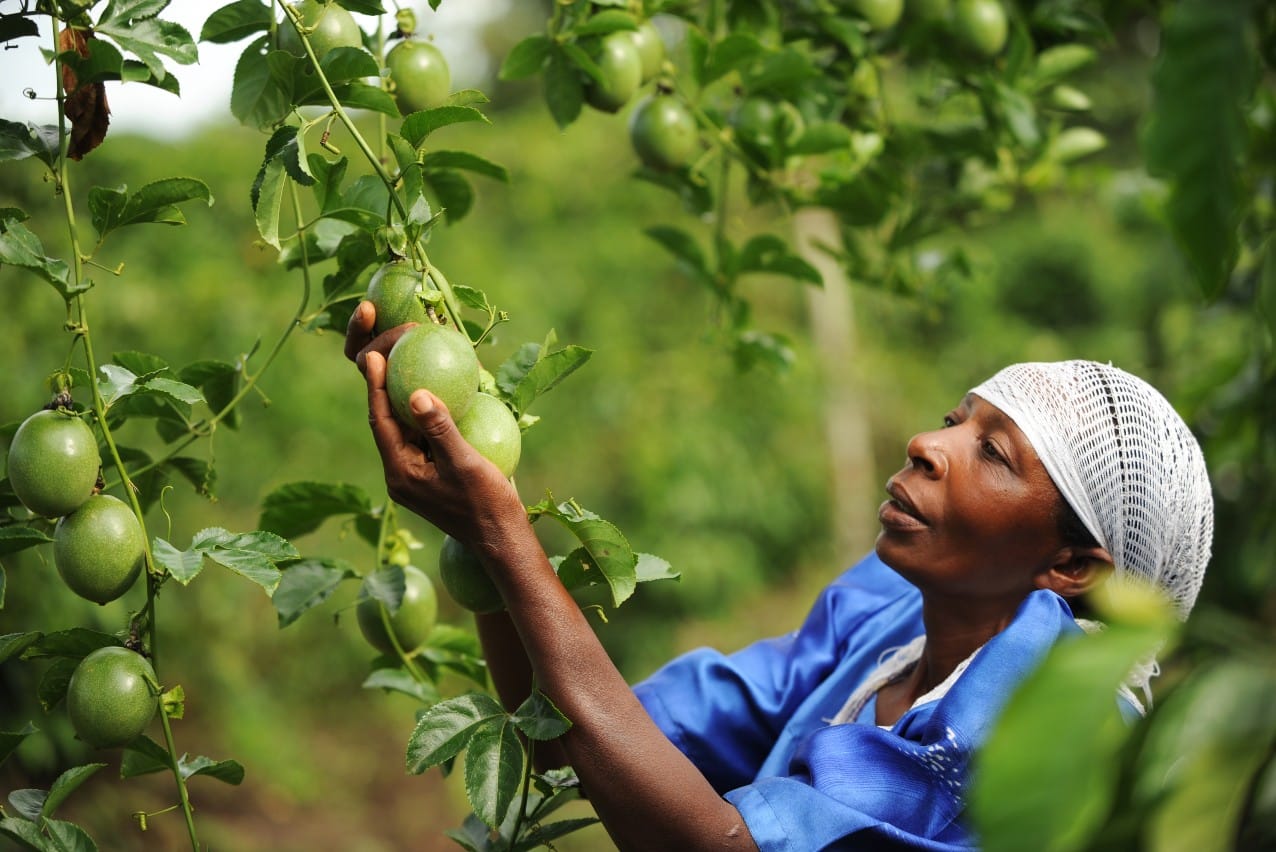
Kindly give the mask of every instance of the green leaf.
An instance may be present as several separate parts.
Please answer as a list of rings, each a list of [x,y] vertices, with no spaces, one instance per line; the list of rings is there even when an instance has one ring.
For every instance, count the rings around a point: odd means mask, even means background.
[[[459,169],[473,172],[508,183],[509,179],[508,171],[503,167],[484,158],[466,151],[441,150],[426,153],[421,162],[426,169]]]
[[[263,129],[269,127],[288,114],[292,104],[292,85],[295,57],[283,51],[270,51],[267,36],[253,41],[245,48],[238,61],[232,78],[231,113],[243,124]]]
[[[315,530],[327,519],[333,516],[362,513],[371,510],[371,499],[361,487],[349,484],[305,481],[281,485],[263,499],[261,516],[258,523],[259,528],[290,539]]]
[[[406,762],[408,773],[417,774],[453,758],[466,747],[475,731],[486,725],[499,724],[508,717],[499,703],[490,696],[480,693],[468,693],[431,706],[420,718],[409,739]]]
[[[339,5],[351,12],[373,16],[386,14],[386,10],[381,0],[340,0]],[[438,0],[434,0],[431,4],[433,8],[437,8]]]
[[[1099,634],[1069,637],[1053,646],[1045,660],[1013,694],[983,748],[971,782],[971,811],[986,852],[1029,849],[1057,852],[1083,848],[1111,806],[1118,774],[1118,753],[1131,732],[1118,711],[1116,690],[1133,666],[1164,645],[1173,630],[1171,619],[1142,625],[1113,624]],[[1055,742],[1067,746],[1041,750],[1030,745],[1040,742],[1042,731],[1050,731]]]
[[[1151,716],[1134,787],[1134,802],[1147,817],[1145,835],[1149,849],[1227,852],[1232,848],[1248,804],[1254,797],[1255,776],[1271,756],[1276,739],[1276,721],[1269,710],[1276,701],[1276,660],[1268,647],[1266,655],[1255,658],[1211,659],[1197,668],[1181,686],[1175,689]]]
[[[191,550],[200,552],[209,559],[255,582],[269,593],[273,593],[280,580],[280,571],[274,563],[283,560],[292,560],[300,557],[298,551],[286,540],[272,533],[263,531],[235,534],[221,528],[208,528],[196,534],[192,541]]]
[[[548,37],[539,34],[530,36],[517,43],[510,51],[502,63],[498,76],[502,80],[514,80],[526,78],[540,72],[549,56],[552,44]]]
[[[342,582],[357,576],[348,563],[336,560],[311,558],[288,566],[283,572],[281,579],[272,596],[281,629],[291,624],[306,611],[325,602]]]
[[[517,844],[512,849],[518,852],[546,847],[552,848],[552,842],[567,835],[599,823],[600,819],[592,817],[580,817],[561,820],[550,823],[539,823]]]
[[[550,52],[543,80],[545,101],[551,115],[560,128],[567,128],[579,115],[583,106],[583,88],[580,76],[575,65],[560,48],[556,48]]]
[[[742,248],[737,261],[737,267],[740,273],[751,272],[771,273],[790,277],[808,283],[819,285],[823,283],[821,275],[817,269],[794,252],[784,240],[774,235],[760,235],[754,237]]]
[[[244,767],[237,761],[232,759],[216,761],[204,756],[198,756],[190,761],[184,755],[178,762],[178,771],[184,779],[200,776],[206,776],[230,785],[236,786],[242,783],[245,775]]]
[[[69,795],[87,779],[108,764],[102,763],[92,763],[71,768],[65,771],[54,781],[38,814],[45,818],[51,818],[56,810]]]
[[[618,31],[630,31],[638,29],[638,21],[629,13],[616,9],[598,12],[579,25],[573,28],[573,32],[578,36],[603,35]]]
[[[73,823],[65,821],[45,819],[41,822],[48,835],[50,844],[49,848],[58,852],[97,852],[97,846],[90,836],[81,828]]]
[[[706,61],[698,76],[702,85],[706,85],[733,71],[744,67],[765,53],[767,49],[751,34],[737,32],[729,35],[713,46],[709,53]]]
[[[412,113],[404,119],[399,132],[414,148],[418,148],[421,144],[432,132],[446,126],[460,123],[473,122],[491,123],[481,110],[468,106],[441,106]]]
[[[108,36],[122,48],[138,56],[157,79],[163,80],[167,72],[160,57],[166,56],[181,64],[192,64],[198,61],[198,50],[189,32],[178,24],[156,17],[169,4],[164,0],[112,0],[95,27],[97,34]]]
[[[85,628],[78,627],[40,635],[38,639],[27,648],[22,655],[22,659],[37,659],[55,657],[64,657],[77,660],[102,647],[122,645],[120,641],[113,635]]]
[[[18,526],[0,527],[0,555],[5,555],[17,552],[35,546],[53,542],[52,538],[44,532],[35,528]]]
[[[515,727],[505,718],[498,723],[482,726],[475,730],[469,742],[465,766],[465,783],[467,796],[477,816],[490,826],[495,827],[500,825],[519,787],[523,769],[524,752]]]
[[[1106,136],[1090,127],[1071,127],[1061,131],[1049,144],[1049,156],[1057,162],[1066,163],[1089,155],[1105,148],[1107,144]]]
[[[1056,82],[1076,71],[1093,63],[1098,57],[1097,51],[1091,46],[1077,43],[1052,46],[1042,51],[1036,58],[1036,67],[1030,72],[1029,83],[1033,88],[1039,89]]]
[[[419,681],[403,668],[387,668],[375,669],[362,683],[362,688],[371,690],[376,689],[404,694],[414,698],[426,705],[433,705],[441,699],[437,689],[431,684]]]
[[[58,137],[56,127],[52,126],[39,126],[28,123],[21,123],[0,119],[0,161],[24,159],[28,157],[35,156],[51,168],[59,155]]]
[[[644,233],[657,242],[684,265],[694,275],[699,279],[705,281],[711,280],[712,276],[703,252],[693,237],[684,230],[671,226],[653,226],[645,229]]]
[[[406,582],[402,566],[395,564],[381,566],[364,577],[359,596],[360,599],[369,598],[379,601],[392,616],[397,613],[402,601],[406,588]]]
[[[345,108],[359,108],[381,113],[394,118],[401,117],[393,96],[378,86],[369,84],[359,80],[353,80],[334,88],[334,93]],[[317,95],[307,103],[329,104],[326,94],[322,98]]]
[[[279,237],[279,222],[286,185],[286,150],[290,145],[295,148],[298,130],[295,126],[286,125],[277,129],[268,142],[263,160],[251,190],[251,200],[259,233],[265,241],[277,250],[281,248]]]
[[[560,567],[577,575],[587,583],[595,583],[591,572],[598,571],[610,588],[614,606],[618,607],[636,590],[636,558],[627,540],[615,525],[580,507],[572,501],[555,504],[548,498],[542,502],[528,508],[528,517],[549,516],[565,526],[581,543],[583,552],[573,551]],[[570,587],[577,584],[573,582],[563,581]]]
[[[19,731],[0,731],[0,763],[7,759],[26,737],[39,731],[32,723],[27,722]]]
[[[92,284],[85,278],[78,285],[69,279],[69,268],[65,261],[45,256],[42,244],[38,237],[15,218],[0,218],[0,266],[9,265],[29,270],[55,287],[65,300],[70,301],[77,293],[86,292]]]
[[[678,580],[681,576],[679,572],[674,571],[668,561],[652,554],[644,553],[637,553],[636,557],[635,574],[638,583],[666,580]]]
[[[425,182],[435,194],[446,218],[449,223],[454,223],[462,218],[471,210],[475,196],[473,188],[469,180],[456,170],[435,169],[424,175]]]
[[[232,43],[252,35],[257,32],[268,30],[271,23],[271,7],[257,0],[238,0],[213,12],[205,21],[202,27],[200,37],[201,41],[221,44]]]
[[[998,83],[994,89],[998,111],[1011,135],[1018,144],[1027,150],[1033,150],[1040,144],[1041,136],[1037,123],[1035,108],[1030,98],[1021,92],[1006,85]]]
[[[22,844],[22,848],[39,852],[50,852],[48,844],[36,824],[28,820],[11,817],[2,817],[0,821],[0,834],[18,843]]]
[[[216,413],[221,414],[231,402],[239,391],[242,379],[242,370],[234,364],[215,360],[201,360],[189,364],[180,371],[179,378],[185,383],[200,388],[210,409]],[[221,421],[233,428],[237,426],[240,420],[238,411],[234,410]]]
[[[536,398],[551,390],[569,375],[588,361],[594,351],[575,345],[570,345],[545,355],[548,346],[530,343],[521,347],[498,368],[497,379],[498,387],[507,395],[520,417]]]
[[[23,15],[5,15],[0,17],[0,42],[6,42],[25,37],[39,36],[39,28],[35,21]]]
[[[1200,288],[1209,298],[1217,297],[1223,291],[1237,260],[1239,223],[1248,202],[1241,176],[1249,139],[1246,114],[1256,75],[1254,53],[1249,44],[1247,30],[1247,3],[1242,0],[1185,0],[1166,9],[1160,60],[1152,75],[1153,101],[1142,144],[1150,173],[1170,183],[1167,211],[1171,230]]]
[[[552,701],[539,690],[534,690],[512,715],[513,724],[525,735],[534,740],[550,740],[563,735],[571,727],[571,723],[552,702]]]
[[[38,682],[36,691],[37,697],[43,709],[48,712],[59,705],[64,699],[72,676],[79,663],[79,659],[61,657],[53,660],[45,669]]]
[[[120,769],[121,780],[142,775],[172,770],[172,759],[167,750],[143,734],[124,746]]]
[[[130,196],[125,197],[125,187],[116,190],[96,188],[90,191],[90,205],[93,225],[101,238],[116,228],[128,225],[146,223],[185,224],[184,217],[176,205],[190,200],[202,200],[210,207],[214,202],[208,186],[195,178],[168,178],[149,183]]]
[[[33,821],[38,821],[41,811],[48,794],[44,789],[24,788],[11,791],[8,797],[9,804],[22,818]]]
[[[203,554],[196,550],[182,551],[164,539],[156,537],[152,544],[153,555],[157,563],[179,582],[186,586],[203,568]]]

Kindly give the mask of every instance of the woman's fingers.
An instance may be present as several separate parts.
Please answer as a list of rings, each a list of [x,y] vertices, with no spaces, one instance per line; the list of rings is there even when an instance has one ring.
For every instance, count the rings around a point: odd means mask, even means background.
[[[430,449],[433,460],[446,466],[453,467],[460,454],[466,451],[468,447],[458,430],[446,406],[441,400],[426,389],[415,390],[409,400],[409,405],[418,427]]]
[[[366,300],[359,303],[352,314],[348,323],[344,351],[346,357],[352,361],[356,361],[358,354],[373,340],[373,331],[375,323],[375,309],[372,303]]]
[[[384,465],[388,471],[396,460],[406,444],[401,427],[395,419],[385,384],[386,361],[382,353],[375,351],[360,354],[368,387],[369,424]]]

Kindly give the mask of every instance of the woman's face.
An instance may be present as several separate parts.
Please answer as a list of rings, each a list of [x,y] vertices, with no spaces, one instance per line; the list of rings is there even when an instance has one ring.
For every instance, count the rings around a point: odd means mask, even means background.
[[[944,420],[944,428],[915,435],[907,445],[908,463],[886,483],[889,497],[878,510],[881,529],[875,547],[880,558],[927,594],[1014,608],[1037,585],[1036,580],[1050,567],[1063,544],[1057,527],[1061,497],[1033,448],[1014,422],[994,405],[970,393]]]

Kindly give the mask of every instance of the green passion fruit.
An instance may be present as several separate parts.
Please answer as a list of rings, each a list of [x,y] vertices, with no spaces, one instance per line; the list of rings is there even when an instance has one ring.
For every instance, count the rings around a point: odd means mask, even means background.
[[[658,29],[651,20],[646,20],[635,30],[630,32],[630,37],[637,49],[641,65],[641,81],[645,82],[655,77],[659,72],[665,56],[665,49],[662,37]]]
[[[478,392],[464,415],[456,421],[459,432],[478,452],[494,464],[506,478],[513,475],[521,456],[521,432],[517,421],[508,406],[495,397],[483,392]]]
[[[376,312],[374,332],[378,334],[408,322],[421,323],[427,322],[427,315],[423,304],[418,295],[423,289],[422,275],[408,261],[395,261],[382,265],[372,276],[367,289],[366,298],[373,303]]]
[[[154,716],[158,706],[155,673],[150,663],[138,653],[123,647],[107,646],[96,650],[84,657],[74,670],[68,684],[66,697],[68,716],[79,739],[97,748],[111,748],[125,745],[141,735]]]
[[[404,425],[416,428],[409,404],[410,396],[419,388],[428,389],[446,405],[453,418],[459,420],[470,407],[477,392],[480,364],[472,346],[466,337],[454,328],[427,322],[411,328],[395,343],[388,356],[387,371],[387,390],[394,410]]]
[[[401,113],[405,115],[417,111],[440,106],[449,96],[451,81],[449,67],[443,54],[433,43],[412,39],[401,42],[393,47],[386,56],[386,66],[393,85],[393,95]]]
[[[585,90],[585,99],[593,107],[601,111],[612,113],[617,112],[634,96],[643,81],[642,58],[630,32],[618,31],[609,34],[601,39],[595,61],[602,76],[601,80],[590,78]]]
[[[999,0],[958,0],[953,10],[952,25],[957,38],[973,53],[984,58],[991,58],[999,54],[1005,46],[1008,34],[1008,24],[1005,11]]]
[[[31,415],[19,426],[10,444],[7,465],[10,484],[19,500],[34,514],[51,518],[68,514],[78,508],[90,497],[96,484],[101,464],[97,443],[91,429],[77,415],[61,410],[44,410]]]
[[[501,595],[476,556],[458,541],[450,536],[445,536],[439,555],[439,571],[440,581],[447,594],[462,608],[475,613],[493,613],[505,607]]]
[[[883,30],[894,26],[899,20],[902,14],[904,5],[903,0],[852,0],[851,7],[875,30]]]
[[[405,590],[398,610],[392,616],[387,612],[395,640],[406,655],[414,653],[426,642],[437,621],[437,594],[433,582],[417,567],[409,565],[404,567]],[[396,653],[382,617],[382,604],[374,598],[366,598],[357,605],[356,616],[361,633],[370,645],[383,653],[392,655]]]
[[[694,118],[686,106],[673,95],[657,94],[644,99],[635,109],[630,118],[630,137],[632,146],[644,165],[657,171],[670,171],[685,167],[692,162],[698,148],[698,128]]]
[[[122,596],[135,582],[144,564],[144,533],[133,511],[122,501],[110,495],[99,494],[91,497],[74,512],[59,521],[53,534],[53,552],[56,569],[69,589],[81,597],[99,604],[105,604]]]
[[[329,52],[338,47],[363,47],[362,32],[352,15],[345,9],[333,2],[322,2],[318,0],[301,0],[290,7],[296,12],[301,25],[308,30],[307,37],[317,58],[321,60]],[[299,57],[305,57],[306,53],[296,28],[286,19],[280,25],[278,31],[279,48]]]

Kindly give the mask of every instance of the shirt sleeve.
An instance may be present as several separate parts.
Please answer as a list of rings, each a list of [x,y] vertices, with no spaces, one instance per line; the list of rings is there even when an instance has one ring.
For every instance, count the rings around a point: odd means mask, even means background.
[[[702,647],[673,660],[634,688],[637,696],[660,729],[693,762],[721,794],[753,781],[789,717],[814,688],[836,667],[857,627],[875,614],[917,591],[872,553],[836,579],[821,592],[800,628],[788,634],[758,641],[730,655]]]

